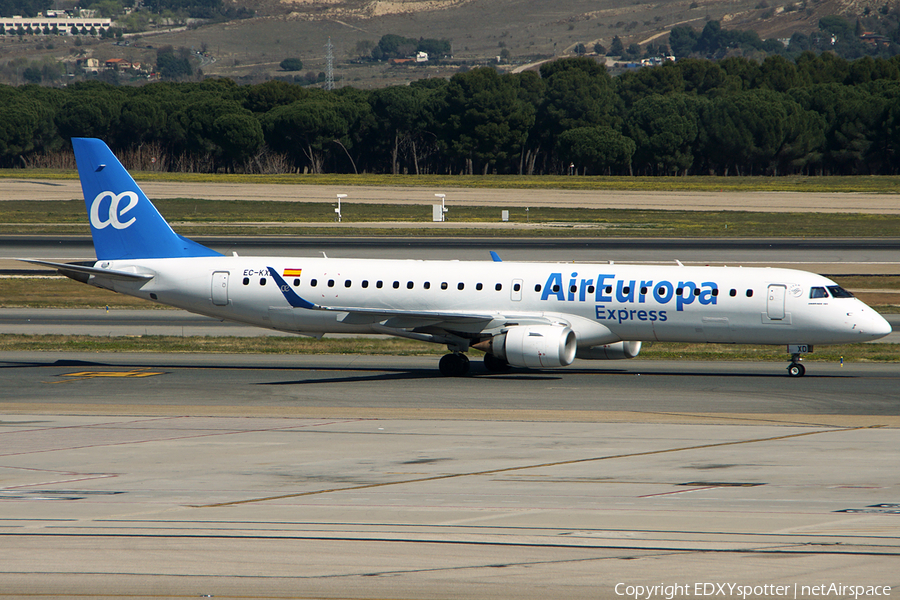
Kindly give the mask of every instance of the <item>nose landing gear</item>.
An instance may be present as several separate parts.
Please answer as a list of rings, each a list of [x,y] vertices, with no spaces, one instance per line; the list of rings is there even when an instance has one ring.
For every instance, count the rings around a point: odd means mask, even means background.
[[[803,377],[805,374],[805,367],[801,364],[802,354],[813,352],[813,346],[809,345],[788,345],[788,351],[791,355],[791,362],[787,368],[789,377]]]

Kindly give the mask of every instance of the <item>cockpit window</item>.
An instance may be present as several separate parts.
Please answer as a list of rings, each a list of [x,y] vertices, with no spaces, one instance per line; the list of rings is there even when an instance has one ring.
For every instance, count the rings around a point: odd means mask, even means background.
[[[824,287],[812,287],[810,290],[810,299],[821,298],[828,298],[828,293]]]
[[[845,290],[839,286],[828,286],[828,290],[833,298],[850,298],[854,297],[853,294]]]

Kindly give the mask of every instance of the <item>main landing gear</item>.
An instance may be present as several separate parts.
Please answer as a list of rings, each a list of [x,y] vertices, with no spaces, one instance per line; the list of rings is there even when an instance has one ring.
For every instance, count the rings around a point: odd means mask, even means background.
[[[465,354],[458,352],[445,355],[439,360],[439,369],[442,375],[454,377],[461,377],[466,375],[469,370],[469,359]]]
[[[813,352],[813,346],[809,345],[788,345],[788,351],[791,355],[791,362],[787,368],[789,377],[803,377],[805,374],[805,367],[801,364],[802,354]]]
[[[442,375],[453,377],[460,377],[468,374],[470,366],[469,358],[464,354],[460,352],[444,355],[440,360],[439,365],[439,369]],[[508,372],[512,367],[506,360],[499,358],[492,354],[485,354],[484,359],[484,366],[489,372],[498,373]]]

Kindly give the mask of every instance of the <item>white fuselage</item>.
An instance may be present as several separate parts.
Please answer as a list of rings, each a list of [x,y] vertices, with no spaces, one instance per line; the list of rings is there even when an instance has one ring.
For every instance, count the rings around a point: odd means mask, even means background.
[[[386,324],[395,328],[428,326],[420,316],[405,323],[402,316],[361,318],[344,312],[292,308],[268,269],[275,269],[297,296],[319,306],[407,312],[474,312],[497,314],[498,319],[476,325],[461,322],[455,331],[474,337],[494,335],[521,314],[525,320],[536,315],[572,327],[580,349],[621,340],[773,344],[826,344],[864,342],[889,334],[891,326],[876,312],[853,297],[814,296],[812,289],[837,285],[823,276],[797,270],[760,268],[660,266],[613,264],[490,262],[304,258],[237,256],[103,261],[96,267],[154,275],[148,282],[110,281],[94,276],[89,283],[205,315],[274,329],[318,336],[325,333],[373,333]]]

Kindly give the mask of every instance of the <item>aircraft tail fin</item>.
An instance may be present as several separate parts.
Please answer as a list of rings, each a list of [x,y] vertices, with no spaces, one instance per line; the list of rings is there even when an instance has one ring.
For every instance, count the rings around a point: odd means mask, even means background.
[[[163,258],[221,256],[219,253],[175,233],[105,143],[99,139],[85,138],[73,138],[72,142],[89,219],[93,241],[98,260],[109,260],[139,258]]]

